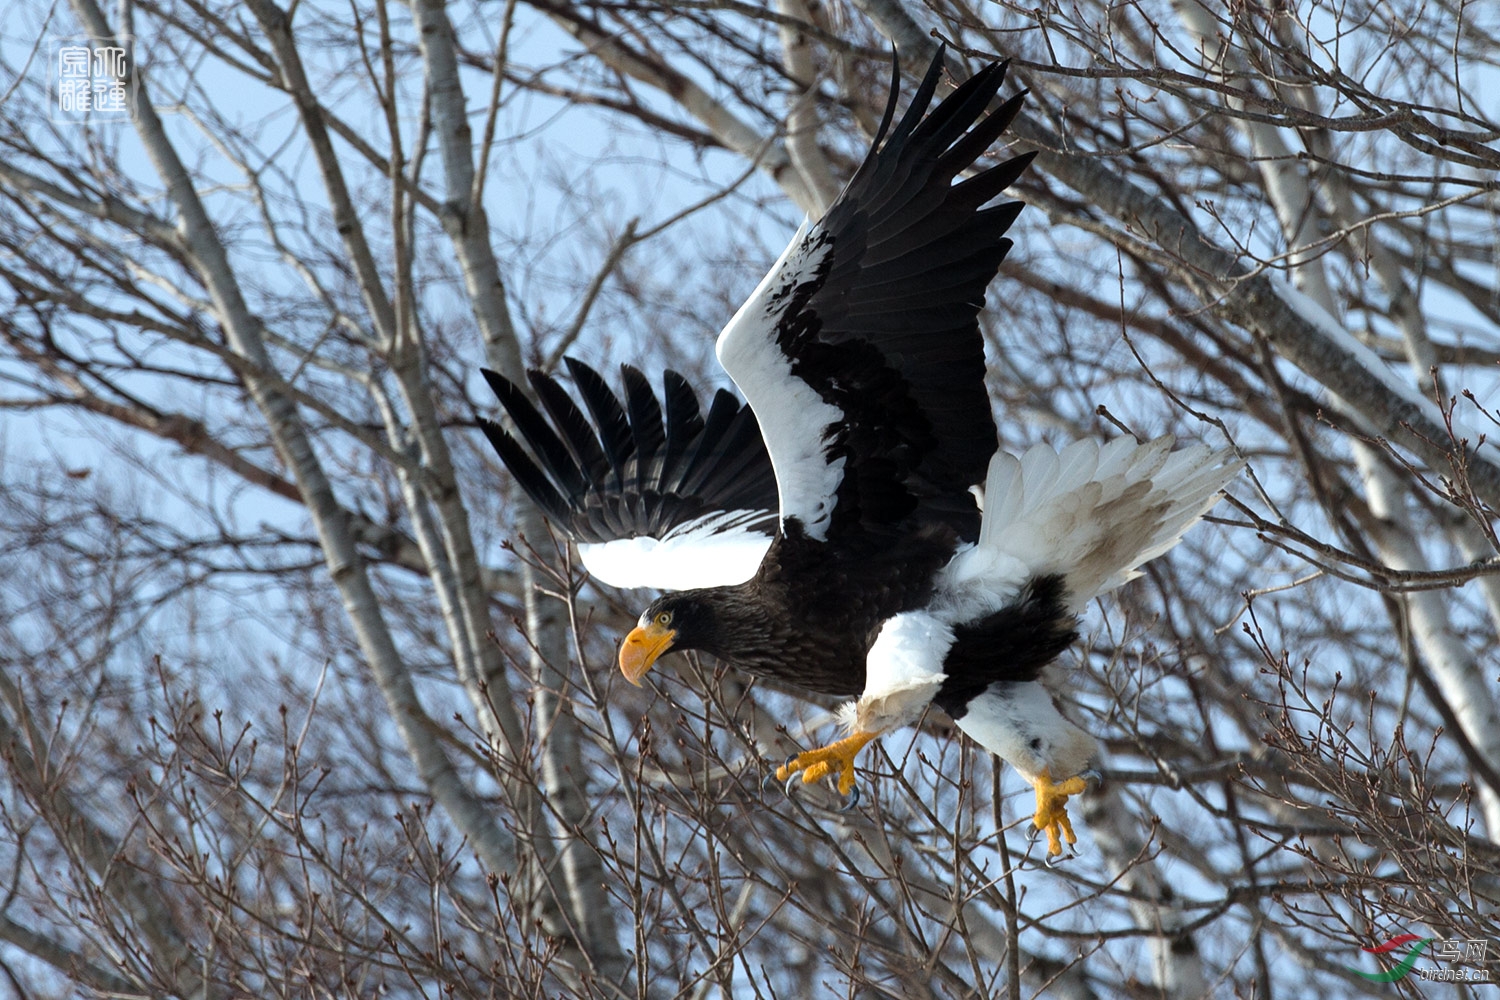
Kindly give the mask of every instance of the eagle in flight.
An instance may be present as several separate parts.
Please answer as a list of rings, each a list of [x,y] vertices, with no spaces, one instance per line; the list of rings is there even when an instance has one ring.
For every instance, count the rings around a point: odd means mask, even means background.
[[[792,758],[776,774],[812,782],[831,775],[845,796],[853,790],[855,757],[868,743],[938,704],[968,736],[1013,765],[1036,790],[1035,827],[1047,836],[1049,860],[1077,841],[1066,811],[1067,798],[1085,790],[1097,743],[1060,714],[1038,674],[1077,637],[1076,618],[1088,601],[1136,576],[1140,565],[1169,549],[1214,502],[1241,465],[1227,452],[1195,446],[1173,451],[1171,438],[1034,447],[1018,458],[999,450],[977,320],[989,283],[1012,244],[1005,234],[1023,206],[1015,201],[989,204],[1022,174],[1034,154],[973,170],[1018,112],[1024,92],[988,111],[1004,78],[1004,63],[988,64],[928,112],[944,63],[940,51],[894,129],[899,70],[872,149],[823,219],[802,229],[717,339],[717,357],[749,405],[720,389],[705,414],[689,382],[668,370],[660,400],[641,371],[625,366],[621,397],[582,362],[566,361],[581,407],[550,374],[530,372],[531,396],[497,373],[484,372],[514,428],[482,422],[504,465],[556,526],[576,542],[584,567],[607,585],[673,590],[648,606],[619,649],[619,669],[634,684],[669,650],[701,650],[748,672],[818,693],[847,697],[844,738]]]

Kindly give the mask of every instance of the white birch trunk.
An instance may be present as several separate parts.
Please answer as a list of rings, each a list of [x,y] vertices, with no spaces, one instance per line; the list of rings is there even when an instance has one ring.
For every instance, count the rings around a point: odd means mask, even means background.
[[[786,121],[786,150],[809,195],[809,204],[801,207],[813,218],[820,217],[838,196],[840,188],[819,144],[819,118],[817,104],[817,78],[810,45],[804,32],[783,21],[778,27],[783,53],[783,67],[802,93],[792,95]],[[804,22],[811,22],[811,13],[804,0],[777,0],[777,10],[788,17]]]
[[[542,596],[528,566],[523,575],[528,630],[533,646],[531,658],[535,731],[540,735],[543,782],[572,925],[579,930],[581,953],[589,958],[594,973],[610,983],[625,983],[629,965],[620,949],[614,909],[605,891],[606,878],[593,838],[588,772],[581,750],[579,728],[573,717],[567,620],[557,602]],[[488,222],[478,197],[466,98],[459,78],[453,28],[442,0],[420,0],[411,7],[418,36],[447,191],[444,225],[462,268],[475,318],[501,372],[523,385],[519,350],[506,308],[498,266],[490,248]],[[445,515],[445,536],[465,569],[460,592],[470,596],[469,618],[488,617],[462,510],[444,447],[444,476],[437,481],[441,490],[451,489],[451,508]],[[486,657],[482,669],[490,698],[510,700],[495,648],[485,642]],[[541,519],[527,502],[520,528],[539,542],[545,535]],[[433,413],[432,448],[443,448]]]
[[[667,94],[727,148],[757,165],[804,211],[811,212],[816,202],[783,146],[760,134],[685,74],[680,74],[668,65],[651,60],[632,50],[619,36],[606,34],[598,29],[586,10],[570,11],[574,16],[564,16],[560,5],[550,13],[556,24],[588,47],[590,53],[612,69]]]
[[[494,822],[484,804],[472,795],[431,733],[437,728],[423,708],[385,621],[347,521],[294,406],[270,379],[245,374],[245,386],[263,417],[278,453],[291,469],[303,496],[332,578],[339,591],[355,635],[422,781],[488,866],[505,871],[513,865],[513,842]],[[152,105],[147,81],[138,78],[136,131],[177,212],[184,253],[207,290],[229,345],[261,372],[274,370],[263,340],[259,321],[248,309],[223,246],[188,174]],[[95,0],[72,0],[76,15],[92,37],[111,38],[114,34]]]
[[[1476,750],[1491,764],[1500,764],[1500,710],[1471,651],[1454,636],[1442,592],[1429,590],[1404,594],[1413,639]],[[1336,321],[1341,313],[1318,253],[1305,249],[1318,241],[1319,204],[1296,157],[1273,126],[1245,119],[1235,119],[1251,143],[1270,203],[1275,209],[1289,249],[1288,264],[1297,287]],[[1383,561],[1397,570],[1424,571],[1431,568],[1415,540],[1418,535],[1408,498],[1381,455],[1356,438],[1350,442],[1373,513],[1382,523],[1372,534]],[[1197,0],[1177,0],[1178,11],[1203,48],[1206,63],[1223,71],[1240,71],[1218,33],[1219,24]],[[1398,314],[1405,317],[1402,325],[1418,388],[1430,392],[1433,355],[1413,304],[1408,300]],[[1481,781],[1481,802],[1491,838],[1500,830],[1500,794]],[[1397,296],[1406,286],[1388,260],[1384,272],[1387,291]],[[1358,419],[1359,410],[1335,394],[1334,404]]]

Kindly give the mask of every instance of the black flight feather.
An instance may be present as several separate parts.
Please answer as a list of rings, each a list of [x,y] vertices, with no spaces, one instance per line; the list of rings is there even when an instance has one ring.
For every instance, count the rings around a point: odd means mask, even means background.
[[[643,463],[656,456],[665,443],[661,409],[646,377],[639,369],[629,365],[621,365],[621,372],[625,388],[626,405],[636,452],[640,456]],[[647,475],[643,467],[641,475]]]
[[[777,316],[776,343],[797,378],[811,386],[842,418],[829,427],[828,457],[844,462],[826,537],[899,536],[924,524],[946,524],[965,540],[977,538],[980,516],[968,490],[983,479],[998,440],[984,379],[983,343],[976,320],[988,285],[1012,244],[1004,235],[1020,206],[982,207],[1017,179],[1032,158],[1025,154],[954,183],[994,143],[1022,106],[1020,94],[987,113],[1006,75],[1003,63],[985,66],[929,111],[942,74],[943,54],[939,52],[894,128],[894,94],[874,146],[828,213],[810,233],[807,254],[822,253]]]
[[[583,487],[584,481],[582,473],[562,442],[547,422],[517,386],[494,373],[486,370],[483,374],[514,423],[521,440],[526,444],[551,482],[563,496],[577,494]]]
[[[623,366],[623,401],[594,369],[569,357],[566,364],[585,407],[580,408],[553,377],[536,371],[528,379],[542,406],[540,410],[512,382],[487,369],[483,374],[515,428],[514,434],[489,420],[479,421],[486,435],[517,483],[560,530],[579,542],[598,543],[642,536],[663,537],[677,527],[714,512],[752,511],[752,529],[769,537],[775,532],[778,506],[771,462],[752,412],[726,391],[717,392],[705,420],[696,394],[680,373],[666,372],[663,399],[658,399],[640,370]]]
[[[696,436],[702,433],[704,425],[696,395],[687,380],[675,371],[668,370],[664,375],[664,411],[666,415],[666,439],[659,480],[660,488],[666,492],[673,492],[679,487],[690,456],[689,449]]]
[[[539,371],[532,371],[527,374],[533,390],[566,446],[570,451],[587,481],[596,481],[608,471],[608,463],[592,425],[560,384],[551,376]]]
[[[531,459],[519,443],[497,424],[481,418],[479,424],[511,475],[544,513],[555,520],[566,520],[570,505],[552,484],[548,477]]]
[[[600,444],[615,477],[614,484],[617,489],[624,489],[627,481],[627,464],[634,454],[634,439],[624,410],[601,376],[586,365],[571,358],[564,358],[565,362],[598,431]]]

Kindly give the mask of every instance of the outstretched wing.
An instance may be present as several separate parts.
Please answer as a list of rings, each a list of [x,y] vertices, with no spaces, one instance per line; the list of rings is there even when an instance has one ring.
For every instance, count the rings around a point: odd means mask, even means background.
[[[777,531],[777,497],[770,459],[752,411],[725,390],[717,392],[705,417],[694,390],[680,374],[667,370],[660,401],[639,369],[623,365],[624,396],[616,396],[596,371],[569,357],[566,363],[588,416],[553,377],[534,370],[527,375],[541,410],[514,383],[488,369],[482,372],[514,425],[514,433],[481,418],[480,424],[510,473],[549,519],[578,544],[580,556],[591,574],[609,585],[674,590],[744,582],[753,575]]]
[[[793,518],[812,539],[845,538],[935,522],[948,524],[969,541],[977,536],[981,519],[968,488],[981,482],[998,436],[984,382],[983,344],[976,321],[989,283],[1012,243],[1003,236],[1023,206],[1015,202],[983,207],[1018,178],[1033,157],[1023,155],[954,183],[993,144],[1021,107],[1022,94],[985,115],[1004,77],[1004,64],[991,64],[974,75],[925,116],[944,63],[939,52],[901,121],[891,130],[899,72],[874,147],[822,221],[799,232],[771,271],[718,337],[719,360],[753,406],[771,450],[785,532]]]

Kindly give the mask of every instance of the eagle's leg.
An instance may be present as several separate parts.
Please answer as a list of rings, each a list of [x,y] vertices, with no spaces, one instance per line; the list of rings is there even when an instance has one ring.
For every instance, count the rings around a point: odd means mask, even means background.
[[[798,772],[802,772],[802,782],[812,783],[830,775],[837,774],[837,786],[841,795],[849,795],[855,784],[854,759],[859,751],[881,734],[875,732],[857,731],[850,736],[826,746],[800,754],[777,769],[776,778],[780,781],[785,781]]]
[[[1059,783],[1052,781],[1049,770],[1044,769],[1031,780],[1036,794],[1036,811],[1032,821],[1036,829],[1046,834],[1048,843],[1048,856],[1062,855],[1064,841],[1070,846],[1075,845],[1077,839],[1066,811],[1066,803],[1069,796],[1080,794],[1088,789],[1088,783],[1084,776],[1078,775]]]

